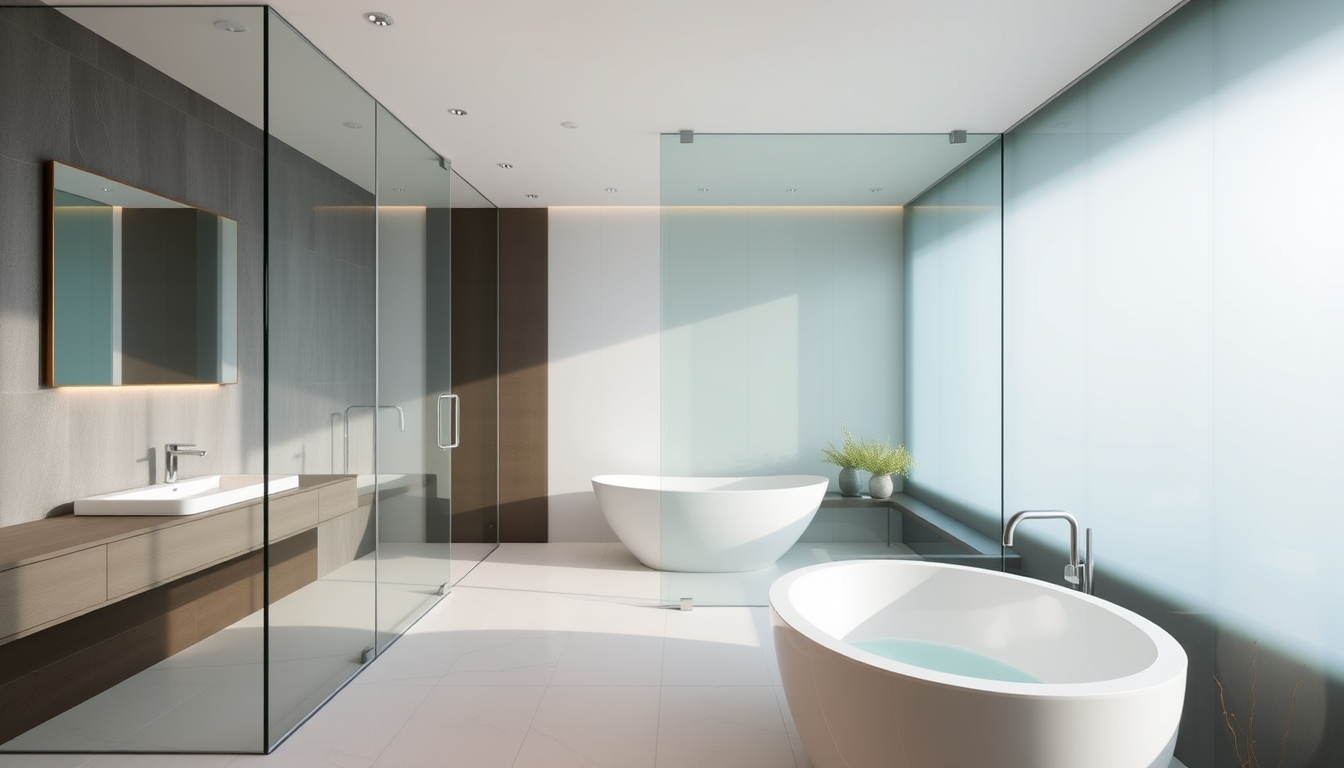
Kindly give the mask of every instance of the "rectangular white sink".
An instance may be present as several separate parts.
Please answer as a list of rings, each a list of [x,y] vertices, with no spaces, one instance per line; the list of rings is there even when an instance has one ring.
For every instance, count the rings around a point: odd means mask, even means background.
[[[271,475],[268,483],[262,474],[244,475],[210,475],[78,499],[74,503],[75,515],[128,516],[167,516],[196,514],[260,498],[268,491],[273,494],[298,487],[298,475]]]

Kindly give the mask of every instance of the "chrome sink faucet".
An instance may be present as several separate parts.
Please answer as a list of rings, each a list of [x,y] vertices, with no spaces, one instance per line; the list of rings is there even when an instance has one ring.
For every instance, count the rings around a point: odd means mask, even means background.
[[[1032,519],[1065,519],[1070,525],[1070,542],[1069,561],[1065,568],[1064,580],[1076,589],[1081,589],[1087,594],[1092,594],[1093,590],[1094,563],[1092,553],[1092,528],[1086,528],[1086,550],[1084,558],[1080,558],[1078,543],[1079,526],[1077,520],[1068,512],[1061,510],[1024,510],[1018,512],[1011,517],[1005,527],[1002,542],[1005,547],[1013,544],[1015,530],[1022,521]]]
[[[196,448],[194,444],[169,443],[165,445],[165,475],[164,479],[166,483],[175,483],[178,479],[178,456],[192,456],[203,457],[207,455],[207,450],[184,450]]]

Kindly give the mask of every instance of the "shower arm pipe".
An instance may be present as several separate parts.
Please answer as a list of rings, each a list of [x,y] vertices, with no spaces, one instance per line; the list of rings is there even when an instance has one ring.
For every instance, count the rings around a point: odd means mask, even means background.
[[[345,409],[343,416],[343,474],[349,474],[349,417],[351,410],[360,409],[380,410],[389,409],[398,411],[400,431],[405,432],[405,419],[402,407],[394,405],[351,405]]]

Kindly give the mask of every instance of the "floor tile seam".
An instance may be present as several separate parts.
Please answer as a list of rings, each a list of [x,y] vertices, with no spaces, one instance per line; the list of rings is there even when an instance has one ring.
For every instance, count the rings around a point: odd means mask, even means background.
[[[661,607],[660,599],[653,596],[629,594],[602,594],[590,592],[566,591],[555,591],[535,589],[527,589],[511,586],[475,585],[461,588],[479,590],[485,593],[503,593],[515,596],[534,596],[539,599],[550,598],[587,599],[599,602],[638,607]]]
[[[537,698],[537,703],[528,721],[528,726],[524,729],[522,738],[519,740],[514,757],[510,762],[510,766],[516,767],[521,757],[523,749],[526,744],[528,738],[533,732],[533,727],[550,688],[549,684],[542,687],[542,691],[541,696]]]
[[[529,683],[521,685],[492,683],[483,685],[479,683],[457,684],[449,682],[443,682],[453,673],[453,669],[462,658],[476,650],[476,643],[482,638],[478,637],[469,648],[465,650],[453,662],[445,673],[438,678],[432,686],[436,688],[469,687],[479,686],[486,687],[538,687],[537,683]],[[559,656],[555,662],[547,662],[511,667],[513,669],[528,669],[545,666],[552,666],[551,672],[546,682],[539,687],[548,688],[559,664]],[[560,656],[568,645],[568,641],[571,633],[563,630],[515,630],[521,632],[528,632],[533,631],[550,632],[551,636],[564,635],[564,643],[560,650]],[[482,634],[490,630],[481,630]],[[484,670],[489,673],[494,670]]]
[[[176,704],[133,731],[121,737],[117,743],[122,744],[128,744],[130,739],[140,733],[154,725],[157,722],[179,708],[185,706],[193,699],[205,692],[217,686],[219,681],[215,682],[203,687],[199,690]],[[259,725],[265,725],[259,722]]]
[[[369,763],[370,766],[376,765],[383,756],[409,724],[415,719],[415,715],[426,705],[432,693],[432,688],[420,701],[410,715],[403,720],[396,730],[377,751],[377,753]],[[375,715],[375,739],[377,736],[376,713]],[[382,692],[375,691],[375,698]]]

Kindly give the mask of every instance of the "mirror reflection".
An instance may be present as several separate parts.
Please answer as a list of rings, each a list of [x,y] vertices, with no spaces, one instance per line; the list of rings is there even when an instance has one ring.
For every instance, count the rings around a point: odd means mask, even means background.
[[[237,221],[53,161],[51,199],[52,242],[50,252],[49,383],[54,386],[237,383]]]

